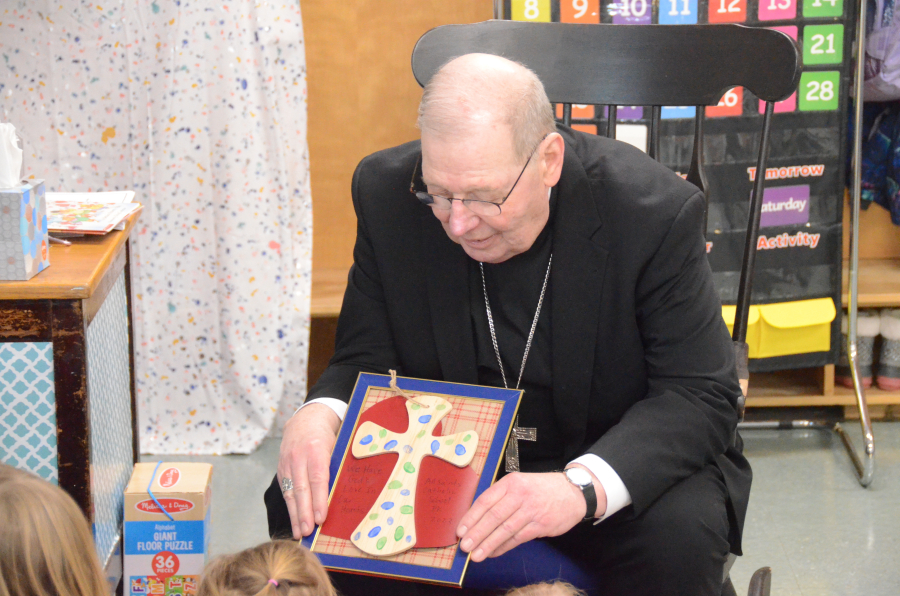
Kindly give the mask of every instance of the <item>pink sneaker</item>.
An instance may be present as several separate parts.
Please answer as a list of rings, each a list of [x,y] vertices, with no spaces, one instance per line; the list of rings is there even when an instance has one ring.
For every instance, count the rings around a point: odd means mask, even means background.
[[[858,311],[857,326],[857,360],[862,387],[867,388],[872,387],[873,377],[873,359],[874,340],[881,326],[881,319],[877,311]],[[842,331],[839,362],[835,366],[835,383],[853,389],[853,384],[846,347],[847,342],[848,322],[846,313],[843,313],[841,324]],[[896,322],[900,325],[900,319]]]
[[[880,389],[887,391],[900,391],[900,309],[885,309],[881,311],[880,323],[880,329],[882,337],[882,342],[877,369],[876,383]]]

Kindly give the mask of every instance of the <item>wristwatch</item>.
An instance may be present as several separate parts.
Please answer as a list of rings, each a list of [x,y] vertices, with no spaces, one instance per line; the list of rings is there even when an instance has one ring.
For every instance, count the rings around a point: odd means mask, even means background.
[[[586,513],[583,519],[585,521],[593,520],[597,509],[597,499],[591,474],[582,468],[574,467],[564,470],[563,472],[567,480],[581,490],[586,502]]]

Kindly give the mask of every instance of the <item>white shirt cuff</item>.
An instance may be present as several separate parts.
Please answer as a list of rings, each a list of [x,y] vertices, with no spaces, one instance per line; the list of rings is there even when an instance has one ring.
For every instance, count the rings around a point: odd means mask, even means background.
[[[306,402],[295,411],[294,415],[308,405],[315,403],[319,403],[328,407],[338,416],[342,422],[347,412],[348,407],[347,403],[337,399],[325,397],[321,398],[317,398]]]
[[[591,471],[598,479],[606,494],[607,500],[606,512],[594,522],[594,526],[632,503],[632,497],[619,476],[610,465],[597,455],[591,454],[585,454],[570,462],[583,465]]]

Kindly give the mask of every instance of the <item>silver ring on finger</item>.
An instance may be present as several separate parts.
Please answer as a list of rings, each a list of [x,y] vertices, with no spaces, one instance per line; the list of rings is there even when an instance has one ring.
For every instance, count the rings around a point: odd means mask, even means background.
[[[283,494],[289,491],[293,490],[293,484],[292,479],[285,477],[281,481],[281,489]]]

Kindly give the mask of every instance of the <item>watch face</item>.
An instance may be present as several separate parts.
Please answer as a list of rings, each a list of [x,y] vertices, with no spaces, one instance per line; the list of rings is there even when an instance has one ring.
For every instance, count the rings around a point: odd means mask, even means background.
[[[575,484],[579,486],[584,486],[592,483],[592,479],[589,473],[585,470],[578,468],[570,468],[565,472],[568,479]]]

